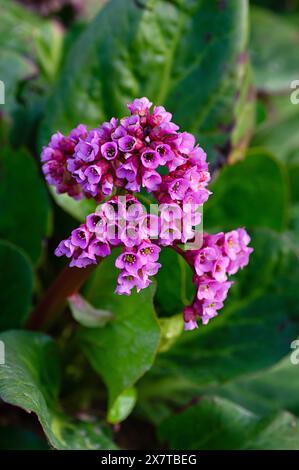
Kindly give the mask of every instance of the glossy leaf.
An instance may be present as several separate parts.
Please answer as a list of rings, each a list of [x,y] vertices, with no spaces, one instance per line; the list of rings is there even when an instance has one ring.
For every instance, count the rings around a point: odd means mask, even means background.
[[[291,103],[289,94],[269,99],[267,105],[267,118],[263,124],[259,126],[253,138],[252,145],[261,146],[271,152],[284,164],[288,174],[291,193],[291,198],[294,202],[299,200],[298,184],[299,172],[299,136],[297,131],[299,124],[299,113],[298,106]]]
[[[133,387],[123,391],[123,392],[118,396],[113,405],[110,409],[108,415],[108,422],[112,423],[112,424],[121,422],[121,421],[125,420],[132,411],[136,403],[137,398],[137,394],[136,389]]]
[[[160,337],[160,331],[153,305],[154,286],[149,287],[138,294],[133,292],[130,296],[119,296],[114,293],[118,271],[114,266],[114,259],[111,255],[99,266],[85,293],[86,298],[96,307],[106,309],[112,312],[113,318],[104,328],[96,329],[81,329],[79,333],[79,342],[92,366],[101,376],[108,388],[109,394],[109,408],[111,409],[119,395],[129,388],[131,388],[142,375],[151,368],[158,348]]]
[[[1,287],[0,292],[0,330],[15,328],[22,326],[27,318],[31,304],[31,300],[33,284],[33,274],[31,264],[27,256],[13,245],[4,241],[0,241],[0,283]]]
[[[259,373],[252,377],[244,377],[231,383],[229,383],[217,389],[216,393],[222,396],[232,400],[240,405],[245,407],[258,414],[265,414],[271,412],[278,411],[283,408],[291,412],[297,416],[299,415],[299,406],[298,391],[299,383],[298,364],[291,361],[291,356],[289,355],[273,367],[266,371]],[[298,361],[298,348],[297,350],[295,360]]]
[[[273,109],[273,118],[268,120],[265,124],[258,129],[253,139],[252,145],[261,146],[274,154],[278,159],[284,163],[288,163],[296,152],[299,145],[299,139],[297,130],[299,121],[299,111],[296,105],[292,105],[289,100],[289,96],[286,96],[282,99],[286,102],[281,106],[275,106],[275,102],[270,104]]]
[[[13,150],[7,147],[0,149],[0,204],[1,208],[0,229],[0,237],[7,239],[23,249],[29,255],[33,262],[37,262],[41,252],[43,239],[46,235],[48,226],[49,210],[48,199],[46,189],[33,159],[25,150]]]
[[[0,65],[0,78],[5,83],[6,91],[6,105],[4,111],[14,111],[17,105],[17,97],[19,86],[24,80],[28,80],[38,75],[38,67],[46,79],[53,79],[58,67],[62,48],[62,29],[53,23],[44,20],[17,3],[9,0],[0,0],[1,17],[0,32],[0,46],[1,50]],[[50,42],[46,37],[50,35],[55,29],[55,38],[52,34]],[[45,49],[45,41],[49,42]]]
[[[190,407],[185,411],[171,417],[164,422],[160,429],[160,438],[170,443],[172,449],[181,450],[299,450],[299,422],[295,417],[286,412],[282,412],[262,418],[235,404],[224,399],[214,398],[204,398],[195,406]]]
[[[298,28],[294,26],[287,20],[265,9],[255,7],[251,9],[251,27],[250,50],[250,55],[253,65],[256,83],[259,90],[265,91],[270,93],[284,91],[289,89],[291,81],[298,78],[299,68],[297,57],[298,53],[297,49],[299,38]],[[268,35],[271,31],[276,33]]]
[[[223,230],[231,230],[242,225],[248,229],[256,227],[268,227],[281,232],[286,226],[288,215],[287,211],[288,199],[288,182],[285,169],[276,158],[263,149],[253,149],[248,152],[245,160],[223,169],[218,175],[210,188],[213,193],[205,205],[204,218],[204,226],[206,230],[214,227]]]
[[[163,0],[147,0],[141,4],[132,0],[111,0],[100,12],[70,51],[61,77],[48,107],[48,113],[41,132],[40,143],[45,144],[56,129],[67,132],[81,121],[92,127],[114,115],[118,117],[125,113],[126,103],[136,97],[147,96],[156,104],[163,104],[174,114],[174,118],[183,129],[193,132],[207,149],[211,160],[226,156],[240,140],[240,117],[247,108],[243,99],[250,101],[252,96],[247,78],[248,65],[246,55],[248,23],[248,6],[246,0],[232,0],[223,5],[218,2],[191,0],[187,2],[170,2]],[[248,116],[248,127],[251,120]]]
[[[87,450],[114,449],[115,446],[106,435],[98,422],[91,423],[72,420],[61,412],[57,402],[60,386],[60,373],[58,353],[54,343],[48,336],[38,333],[11,330],[11,331],[0,334],[0,340],[5,344],[5,364],[0,366],[0,398],[5,402],[22,408],[29,412],[35,412],[51,445],[59,450],[76,449]]]

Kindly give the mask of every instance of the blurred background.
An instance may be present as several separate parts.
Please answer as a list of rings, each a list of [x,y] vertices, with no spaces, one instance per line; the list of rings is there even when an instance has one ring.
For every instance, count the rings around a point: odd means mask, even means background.
[[[0,368],[0,449],[113,449],[299,449],[299,341],[299,263],[299,1],[295,0],[184,0],[0,0],[0,79],[5,87],[5,103],[0,104],[0,340],[6,346],[6,362]],[[40,150],[57,130],[67,133],[81,121],[90,127],[126,113],[126,102],[145,95],[156,104],[165,105],[182,129],[193,133],[207,153],[213,180],[211,186],[213,194],[204,208],[204,229],[210,233],[245,226],[251,235],[254,251],[249,266],[236,276],[232,292],[218,318],[196,331],[183,333],[181,311],[193,296],[192,274],[173,251],[163,249],[156,288],[128,298],[113,295],[116,274],[112,259],[106,260],[84,287],[85,298],[96,308],[111,308],[117,321],[104,328],[88,328],[86,316],[67,309],[44,334],[25,331],[28,314],[66,263],[54,257],[54,249],[95,207],[89,200],[75,202],[65,195],[59,196],[45,185],[39,162]]]

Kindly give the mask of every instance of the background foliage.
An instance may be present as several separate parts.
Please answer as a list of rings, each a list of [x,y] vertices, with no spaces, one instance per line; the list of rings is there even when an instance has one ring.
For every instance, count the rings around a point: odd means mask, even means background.
[[[7,449],[104,449],[127,448],[214,449],[299,449],[299,368],[290,362],[291,344],[299,333],[299,190],[299,106],[290,102],[291,82],[299,78],[297,51],[299,35],[299,2],[257,0],[249,3],[245,0],[117,0],[76,2],[45,2],[0,0],[0,78],[6,85],[6,105],[0,105],[0,306],[0,339],[6,347],[6,363],[0,367],[0,446]],[[155,286],[128,298],[114,295],[116,273],[112,257],[104,261],[83,287],[84,301],[80,311],[71,303],[45,333],[25,330],[29,312],[64,265],[52,255],[56,245],[93,209],[89,201],[78,202],[49,192],[40,173],[39,152],[55,130],[68,131],[80,121],[92,126],[115,115],[123,115],[127,101],[143,95],[167,107],[181,127],[194,134],[207,151],[213,177],[211,197],[204,213],[205,231],[229,230],[242,225],[249,229],[254,250],[249,266],[237,276],[229,299],[218,318],[195,332],[184,333],[180,312],[192,295],[191,272],[173,251],[162,250],[162,267]],[[98,311],[106,311],[107,324],[99,323]]]

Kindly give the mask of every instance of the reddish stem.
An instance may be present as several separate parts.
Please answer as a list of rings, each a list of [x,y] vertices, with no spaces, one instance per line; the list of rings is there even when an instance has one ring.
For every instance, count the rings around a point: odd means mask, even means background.
[[[91,265],[85,268],[66,267],[53,282],[40,302],[32,312],[27,323],[27,327],[32,330],[43,329],[58,316],[65,307],[68,297],[79,290],[90,275],[97,265]]]
[[[170,248],[171,248],[184,258],[186,260],[185,252],[186,254],[186,252],[177,245],[175,244],[171,245]]]

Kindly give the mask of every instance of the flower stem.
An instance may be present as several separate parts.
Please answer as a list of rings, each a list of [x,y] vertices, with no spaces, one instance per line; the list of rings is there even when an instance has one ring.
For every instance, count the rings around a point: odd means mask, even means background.
[[[97,265],[91,265],[85,268],[69,267],[65,268],[52,283],[40,302],[32,312],[27,323],[27,327],[32,330],[45,329],[63,310],[69,296],[77,292],[88,278]]]
[[[180,247],[175,244],[171,245],[170,244],[170,248],[171,248],[175,251],[185,259],[185,254],[184,250],[180,248]]]

